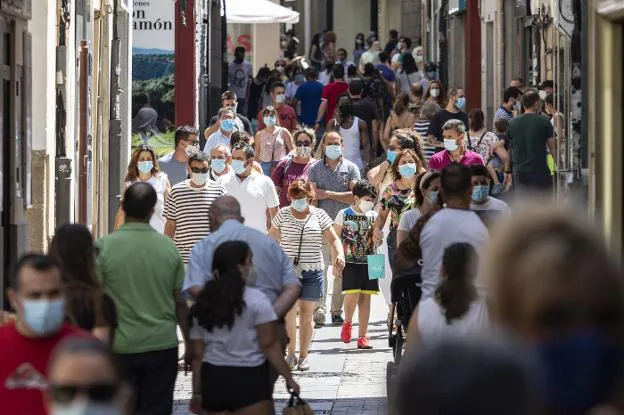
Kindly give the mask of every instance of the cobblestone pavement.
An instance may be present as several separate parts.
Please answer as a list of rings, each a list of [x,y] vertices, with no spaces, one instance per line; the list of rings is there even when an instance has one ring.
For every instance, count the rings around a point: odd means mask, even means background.
[[[329,325],[315,331],[310,353],[311,370],[306,372],[295,372],[295,378],[301,388],[301,396],[308,401],[317,415],[386,415],[386,365],[392,358],[388,345],[386,320],[388,308],[385,304],[382,295],[373,296],[369,333],[370,343],[375,347],[371,350],[357,350],[355,338],[350,344],[345,344],[340,341],[340,328]],[[188,402],[192,390],[190,373],[186,376],[180,371],[177,380],[173,415],[187,415],[188,411]],[[283,408],[286,404],[288,396],[282,379],[277,382],[274,396],[277,414],[281,414]],[[357,334],[357,325],[353,328],[354,338]],[[329,304],[332,298],[327,298]],[[357,321],[357,311],[354,320]]]

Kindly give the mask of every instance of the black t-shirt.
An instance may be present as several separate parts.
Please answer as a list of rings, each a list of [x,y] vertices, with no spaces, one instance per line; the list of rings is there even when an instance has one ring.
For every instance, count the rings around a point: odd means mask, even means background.
[[[250,118],[254,119],[259,111],[259,105],[263,90],[264,90],[264,84],[258,84],[255,82],[251,82],[250,85],[249,95],[247,105],[247,114],[250,115]]]
[[[468,115],[464,112],[458,112],[454,113],[449,111],[445,109],[442,109],[434,114],[431,120],[427,134],[428,135],[434,135],[437,141],[443,141],[443,131],[442,127],[448,120],[455,119],[461,120],[464,124],[467,132],[469,122]]]
[[[95,303],[84,299],[93,298],[93,294],[82,288],[74,288],[76,289],[67,290],[66,294],[67,308],[70,312],[72,318],[68,318],[69,322],[84,330],[89,332],[95,328],[96,324],[96,318]],[[99,304],[101,308],[103,323],[111,327],[113,334],[118,324],[117,308],[111,297],[107,293],[102,293],[99,300]]]
[[[369,140],[372,145],[372,121],[380,118],[377,108],[375,104],[372,100],[368,98],[362,99],[352,99],[353,113],[352,114],[366,122],[369,136]]]
[[[241,121],[244,127],[244,129],[248,134],[253,135],[251,124],[248,118],[240,114],[237,114],[237,118]],[[211,118],[209,123],[209,127],[214,125],[217,121],[218,119],[218,115],[216,115]]]

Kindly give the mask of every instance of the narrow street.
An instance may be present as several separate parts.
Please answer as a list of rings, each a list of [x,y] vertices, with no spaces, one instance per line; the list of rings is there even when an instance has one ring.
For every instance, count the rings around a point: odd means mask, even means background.
[[[310,354],[311,370],[306,372],[296,372],[296,380],[300,385],[303,399],[308,400],[317,415],[386,415],[386,363],[391,360],[391,353],[388,347],[386,318],[387,310],[382,295],[372,297],[371,323],[369,327],[369,341],[375,347],[371,350],[357,350],[355,338],[350,344],[346,345],[340,341],[340,327],[326,326],[315,331]],[[175,403],[173,415],[187,415],[188,411],[188,400],[191,394],[191,375],[179,372],[175,393]],[[287,404],[288,396],[282,379],[276,385],[274,396],[277,414],[281,414],[283,407]],[[354,337],[357,333],[357,325],[353,326]]]

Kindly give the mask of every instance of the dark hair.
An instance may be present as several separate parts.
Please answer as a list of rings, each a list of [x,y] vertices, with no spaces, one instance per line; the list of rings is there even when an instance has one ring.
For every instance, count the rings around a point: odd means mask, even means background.
[[[190,136],[195,135],[199,135],[199,131],[198,129],[188,125],[184,125],[179,127],[175,130],[174,143],[175,147],[177,147],[180,141],[183,140],[187,140]]]
[[[346,117],[353,115],[353,103],[348,97],[344,96],[338,100],[338,104],[337,106],[341,121],[342,120]]]
[[[348,51],[344,48],[338,48],[336,51],[336,53],[340,52],[344,52],[345,56],[348,56]]]
[[[414,185],[414,189],[415,201],[414,206],[419,207],[423,205],[424,201],[424,195],[423,190],[427,190],[431,185],[433,181],[440,178],[441,174],[437,171],[427,171],[418,175]]]
[[[143,182],[137,182],[130,185],[125,191],[122,202],[122,207],[127,218],[131,218],[144,221],[148,221],[152,213],[157,201],[157,195],[155,189],[151,184]]]
[[[125,179],[126,182],[133,182],[139,177],[138,166],[138,162],[141,152],[149,152],[151,155],[153,163],[153,167],[151,171],[152,174],[156,174],[160,171],[159,169],[158,160],[154,151],[152,147],[146,144],[142,144],[137,147],[132,155],[128,165],[127,173]]]
[[[357,69],[355,65],[351,64],[350,64],[347,69],[347,75],[348,77],[352,77],[356,75],[357,73]]]
[[[421,145],[420,139],[418,135],[414,129],[410,128],[401,128],[393,131],[391,138],[396,138],[399,140],[402,150],[412,150],[415,154],[422,167],[426,168],[427,164]]]
[[[538,91],[534,89],[529,89],[523,94],[522,99],[522,104],[523,108],[528,109],[532,108],[540,100]]]
[[[243,150],[246,160],[255,157],[255,153],[253,148],[250,144],[242,142],[241,142],[232,147],[232,153],[236,150]]]
[[[387,62],[389,58],[389,54],[385,51],[382,51],[378,54],[379,60],[381,63],[385,63]]]
[[[361,95],[363,91],[364,87],[364,85],[361,79],[359,78],[353,78],[349,81],[348,86],[348,90],[349,92],[352,96],[357,95]]]
[[[353,195],[361,198],[367,196],[371,197],[376,200],[377,196],[377,191],[375,187],[368,181],[363,179],[356,182],[354,186],[352,191]]]
[[[243,130],[244,131],[236,131],[232,133],[230,140],[230,145],[232,149],[238,144],[242,142],[243,143],[249,144],[251,140],[251,136],[247,132]]]
[[[554,94],[551,92],[547,94],[544,100],[545,103],[547,104],[554,105]]]
[[[409,106],[410,99],[408,94],[404,92],[400,92],[396,97],[393,104],[393,110],[396,115],[400,115],[404,113],[408,108]]]
[[[357,33],[354,40],[354,49],[363,49],[365,48],[364,44],[365,40],[365,38],[364,34],[360,33]],[[361,38],[362,42],[359,46],[357,43],[357,39],[360,38]]]
[[[394,29],[393,29],[389,31],[390,38],[394,39],[398,38],[398,31]]]
[[[338,64],[340,65],[334,65],[332,69],[332,74],[334,78],[334,80],[341,79],[343,79],[345,74],[344,65]]]
[[[236,111],[233,110],[235,109],[228,107],[224,108],[220,108],[218,112],[217,116],[219,120],[221,119],[223,115],[229,112],[233,114],[234,118],[236,118]]]
[[[236,317],[241,315],[246,305],[243,298],[246,282],[239,268],[240,265],[244,265],[251,254],[250,246],[242,241],[227,241],[218,246],[213,255],[213,262],[212,267],[213,279],[207,282],[196,298],[196,303],[191,307],[189,319],[191,323],[193,318],[197,320],[199,326],[210,332],[215,328],[221,328],[227,326],[231,331]]]
[[[433,87],[434,83],[440,90],[440,93],[438,97],[434,97],[436,98],[441,107],[446,105],[447,98],[447,94],[443,84],[441,81],[436,79],[437,80],[431,80],[428,84],[427,91],[426,89],[425,95],[425,99],[427,99],[431,96],[430,92]]]
[[[373,64],[369,62],[364,65],[364,76],[370,77],[374,76],[377,72],[374,65]]]
[[[332,59],[326,59],[324,65],[325,68],[328,73],[332,72],[333,68],[335,65],[335,61]]]
[[[16,291],[20,285],[20,277],[22,269],[27,268],[32,268],[41,272],[48,271],[52,269],[58,269],[62,277],[62,268],[53,256],[36,253],[27,253],[22,255],[14,265],[11,275],[10,286]]]
[[[509,127],[509,123],[507,119],[503,118],[496,118],[494,121],[494,125],[496,132],[501,133],[505,133],[507,132]]]
[[[275,89],[280,87],[285,89],[285,86],[283,82],[281,81],[276,81],[272,83],[270,87],[270,92],[274,92]]]
[[[117,357],[113,352],[111,347],[107,344],[91,336],[79,336],[75,335],[64,338],[54,349],[48,364],[48,372],[54,366],[61,356],[82,353],[91,353],[103,357],[111,366],[115,375],[115,382],[119,387],[123,381],[123,373]]]
[[[412,54],[410,53],[403,53],[402,56],[402,71],[407,74],[411,74],[418,71],[418,68],[414,58]]]
[[[237,100],[237,96],[235,92],[230,90],[226,90],[228,91],[223,92],[221,96],[221,101],[230,100]]]
[[[467,243],[456,243],[447,247],[444,251],[442,263],[442,267],[443,279],[436,291],[436,299],[444,311],[445,318],[448,324],[451,324],[453,320],[461,318],[469,309],[471,304],[477,297],[477,292],[473,282],[475,275],[474,271],[477,255],[473,246]]]
[[[490,176],[489,173],[487,169],[484,165],[480,164],[474,164],[469,166],[471,177],[478,176],[484,176],[488,178],[489,180]]]
[[[319,47],[320,47],[321,38],[322,34],[317,32],[317,33],[314,34],[311,41],[311,46],[313,45]]]
[[[317,79],[318,77],[318,72],[316,68],[312,66],[305,70],[305,76],[309,79]]]
[[[469,114],[469,130],[474,131],[479,131],[483,128],[485,124],[484,115],[483,111],[479,108],[473,108]]]
[[[520,83],[522,85],[526,84],[525,83],[524,78],[522,77],[516,77],[512,79],[512,81],[516,81]]]
[[[447,199],[453,196],[463,196],[468,192],[472,185],[471,182],[471,176],[469,168],[458,163],[453,162],[444,169],[441,174],[441,185],[444,198]]]
[[[266,66],[262,67],[258,70],[256,77],[257,78],[269,77],[271,73],[271,69]]]
[[[234,51],[234,53],[238,53],[240,52],[245,53],[246,51],[245,47],[241,46],[237,46]]]
[[[519,88],[515,87],[509,87],[504,90],[503,99],[504,102],[508,102],[511,98],[516,98],[516,99],[522,95],[522,91]]]
[[[208,162],[210,161],[209,156],[202,151],[195,151],[193,152],[192,152],[188,159],[188,162],[189,166],[195,161],[204,162]]]
[[[414,160],[414,162],[417,166],[417,171],[419,166],[420,160],[418,156],[414,150],[410,149],[405,149],[398,151],[395,160],[389,169],[392,173],[394,179],[397,180],[401,178],[401,175],[398,170],[399,168],[399,164],[402,158],[408,156],[412,157]]]
[[[541,90],[549,88],[553,88],[554,90],[555,85],[553,80],[545,80],[540,84],[539,89]]]

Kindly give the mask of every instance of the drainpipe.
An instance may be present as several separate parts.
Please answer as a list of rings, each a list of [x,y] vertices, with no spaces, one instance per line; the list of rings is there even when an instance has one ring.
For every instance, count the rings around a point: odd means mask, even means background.
[[[120,204],[121,192],[121,168],[120,164],[121,144],[120,94],[120,40],[118,30],[118,4],[119,0],[113,0],[111,57],[110,74],[110,108],[108,154],[109,158],[108,175],[108,198],[109,232],[113,232],[115,217]]]

